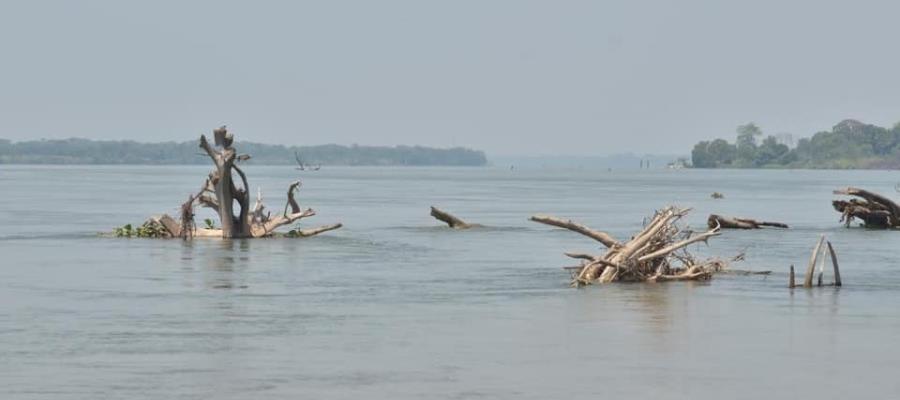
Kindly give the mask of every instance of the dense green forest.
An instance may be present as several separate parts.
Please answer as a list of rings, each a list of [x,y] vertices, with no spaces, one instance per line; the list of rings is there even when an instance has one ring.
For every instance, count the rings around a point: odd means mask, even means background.
[[[84,139],[40,140],[17,142],[0,139],[0,164],[208,164],[208,158],[198,147],[197,141],[184,142],[142,143],[131,141],[97,141]],[[463,148],[440,149],[416,146],[381,147],[377,146],[343,146],[334,144],[313,146],[293,146],[271,145],[247,142],[236,144],[240,152],[252,155],[251,163],[275,165],[296,164],[295,153],[306,164],[367,166],[386,165],[431,166],[481,166],[488,163],[484,152]]]
[[[836,124],[831,131],[816,132],[812,137],[799,139],[794,147],[792,137],[786,134],[770,135],[759,141],[764,136],[761,129],[752,122],[738,127],[736,140],[733,144],[723,139],[698,142],[692,150],[692,163],[694,168],[776,168],[891,169],[900,167],[900,122],[892,128],[885,128],[848,119]]]

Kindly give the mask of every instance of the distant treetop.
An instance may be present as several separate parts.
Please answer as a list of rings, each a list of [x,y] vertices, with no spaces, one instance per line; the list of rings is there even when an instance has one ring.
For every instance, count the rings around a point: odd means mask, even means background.
[[[889,129],[847,118],[835,125],[832,130],[819,132],[808,138],[801,138],[793,148],[793,136],[785,133],[767,136],[760,143],[755,139],[762,136],[762,130],[752,122],[738,127],[734,145],[723,139],[698,142],[692,150],[692,163],[694,168],[833,168],[837,169],[858,168],[900,168],[900,123]]]

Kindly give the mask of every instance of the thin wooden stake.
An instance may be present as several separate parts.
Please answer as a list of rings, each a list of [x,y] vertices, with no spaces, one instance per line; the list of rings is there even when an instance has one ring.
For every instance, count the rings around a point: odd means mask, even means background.
[[[835,280],[834,285],[839,288],[842,284],[836,254],[829,240],[827,246],[829,251],[833,266],[834,278]]]
[[[806,271],[804,279],[804,287],[812,287],[812,283],[814,274],[815,264],[820,251],[822,245],[825,239],[825,235],[821,235],[819,240],[814,248]]]
[[[789,280],[789,288],[794,288],[795,286],[795,272],[793,263],[790,267]]]

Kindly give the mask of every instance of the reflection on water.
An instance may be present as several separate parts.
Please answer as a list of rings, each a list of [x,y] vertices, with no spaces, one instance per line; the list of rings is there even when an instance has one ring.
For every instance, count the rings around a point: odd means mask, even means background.
[[[900,234],[841,228],[829,203],[832,189],[851,183],[889,194],[896,179],[890,172],[810,171],[516,171],[485,169],[371,168],[323,170],[306,180],[303,201],[319,211],[307,224],[345,223],[345,228],[315,238],[288,240],[210,240],[179,241],[97,238],[95,232],[174,208],[206,172],[206,167],[3,167],[3,179],[15,188],[0,211],[0,398],[285,398],[661,398],[720,399],[725,398],[894,397],[899,357],[890,345],[900,331],[900,273],[890,249],[900,245]],[[693,251],[727,258],[745,250],[748,258],[739,268],[774,271],[771,276],[720,276],[710,282],[616,285],[578,290],[568,289],[563,251],[598,251],[594,243],[571,233],[530,223],[527,216],[542,212],[572,218],[620,237],[629,237],[653,209],[671,203],[695,208],[687,223],[702,227],[708,212],[791,222],[794,229],[725,233]],[[846,286],[839,288],[787,289],[787,266],[803,264],[819,234],[825,232],[837,248]],[[293,178],[291,168],[250,166],[247,173],[273,197]],[[433,203],[487,228],[459,231],[447,230],[427,215]],[[63,204],[42,195],[49,182],[69,199]],[[95,193],[104,193],[104,207],[94,205]],[[710,200],[713,190],[727,194],[724,200]]]

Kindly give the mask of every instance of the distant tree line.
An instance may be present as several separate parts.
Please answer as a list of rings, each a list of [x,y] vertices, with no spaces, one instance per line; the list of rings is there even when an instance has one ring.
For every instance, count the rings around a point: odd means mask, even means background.
[[[733,144],[723,139],[698,142],[692,150],[692,165],[696,168],[833,168],[838,169],[861,168],[900,168],[900,122],[889,129],[849,119],[836,124],[831,131],[818,132],[809,138],[802,138],[792,148],[792,136],[784,134],[776,136],[769,135],[760,141],[763,136],[762,130],[752,122],[738,127],[736,140]]]
[[[200,150],[196,141],[184,142],[142,143],[131,141],[99,141],[75,138],[60,140],[40,140],[16,142],[0,139],[0,164],[206,164],[210,161]],[[252,155],[250,162],[257,164],[283,165],[296,163],[295,154],[307,165],[390,166],[397,165],[420,166],[483,166],[488,162],[483,152],[460,147],[443,149],[415,146],[345,146],[332,144],[313,146],[285,146],[243,142],[236,145],[241,152]]]

